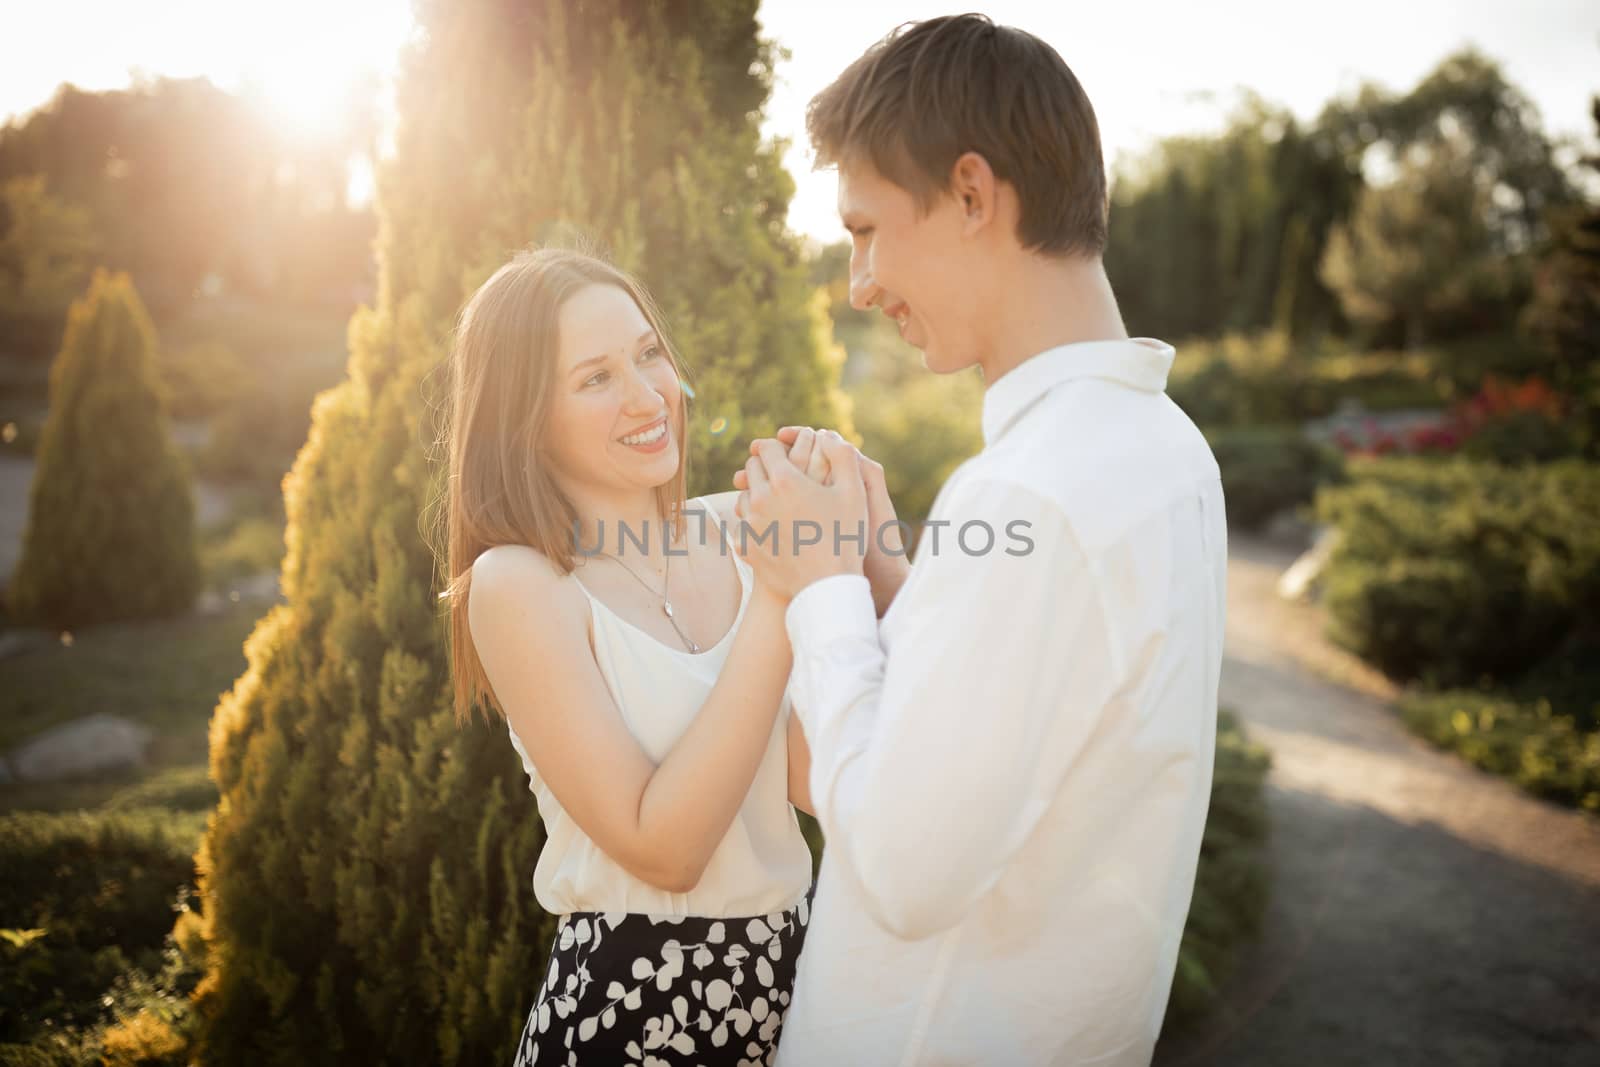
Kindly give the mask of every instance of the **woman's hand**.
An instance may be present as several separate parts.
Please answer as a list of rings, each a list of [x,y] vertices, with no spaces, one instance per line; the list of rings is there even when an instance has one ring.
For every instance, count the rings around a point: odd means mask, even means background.
[[[789,447],[788,456],[791,462],[802,469],[812,480],[827,485],[831,480],[831,467],[822,448],[816,446],[819,432],[808,427],[798,427],[793,441],[785,442]]]
[[[868,546],[864,561],[864,572],[872,588],[877,614],[882,617],[909,573],[903,531],[887,489],[883,467],[851,444],[866,489],[868,512]],[[831,475],[825,455],[817,445],[819,435],[826,434],[848,445],[836,431],[786,425],[777,432],[776,439],[788,448],[790,461],[803,468],[814,480],[830,485]],[[747,473],[742,469],[734,473],[733,485],[742,492],[748,489]],[[757,442],[751,442],[751,453],[755,453]]]

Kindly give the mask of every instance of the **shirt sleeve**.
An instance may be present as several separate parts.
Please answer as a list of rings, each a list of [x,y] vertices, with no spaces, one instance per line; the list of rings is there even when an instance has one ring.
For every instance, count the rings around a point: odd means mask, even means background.
[[[988,479],[963,483],[942,511],[950,525],[925,531],[912,574],[893,609],[890,648],[884,649],[866,578],[854,575],[829,577],[801,590],[787,609],[786,625],[794,651],[793,704],[812,748],[811,793],[831,863],[841,863],[879,925],[903,939],[925,938],[951,926],[997,882],[1052,800],[1069,765],[1113,692],[1120,668],[1094,573],[1059,507],[1022,486]]]

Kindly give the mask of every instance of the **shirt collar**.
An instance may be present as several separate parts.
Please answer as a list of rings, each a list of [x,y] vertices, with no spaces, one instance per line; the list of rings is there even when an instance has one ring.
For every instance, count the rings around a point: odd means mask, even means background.
[[[1077,378],[1092,377],[1114,381],[1146,392],[1163,392],[1175,352],[1172,345],[1149,337],[1072,343],[1045,350],[1023,361],[988,387],[983,398],[982,427],[986,447],[994,443],[1030,405],[1057,384]]]

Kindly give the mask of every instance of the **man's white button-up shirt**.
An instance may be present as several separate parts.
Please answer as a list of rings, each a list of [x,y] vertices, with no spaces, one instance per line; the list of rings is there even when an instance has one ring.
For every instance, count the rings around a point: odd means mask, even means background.
[[[954,472],[933,505],[908,578],[880,623],[865,578],[848,574],[814,582],[793,599],[786,620],[795,655],[791,694],[812,750],[811,795],[828,843],[777,1062],[785,1066],[1148,1064],[1165,1010],[1192,891],[1211,784],[1224,617],[1226,526],[1218,467],[1200,432],[1164,392],[1173,347],[1147,338],[1070,344],[1033,356],[988,386],[983,403],[984,450]]]

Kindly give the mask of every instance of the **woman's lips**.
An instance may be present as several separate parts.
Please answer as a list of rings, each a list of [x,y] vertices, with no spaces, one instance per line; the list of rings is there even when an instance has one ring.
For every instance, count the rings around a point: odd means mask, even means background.
[[[619,443],[623,443],[627,447],[641,453],[650,454],[658,453],[666,448],[671,436],[670,428],[666,426],[666,419],[664,415],[660,420],[643,430],[628,434],[623,437],[635,437],[639,433],[654,432],[658,426],[664,429],[653,441],[642,444],[631,444],[624,440],[619,439]]]

